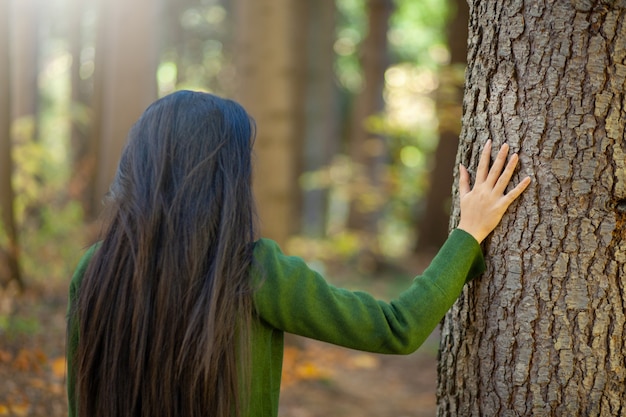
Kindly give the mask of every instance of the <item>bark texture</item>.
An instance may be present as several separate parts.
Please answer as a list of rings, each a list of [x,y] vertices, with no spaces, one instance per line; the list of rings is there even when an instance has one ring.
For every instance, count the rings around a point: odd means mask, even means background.
[[[440,353],[438,393],[438,416],[626,416],[625,316],[626,238],[626,155],[625,130],[626,29],[624,1],[472,1],[470,5],[470,33],[462,136],[456,161],[475,168],[482,144],[491,137],[495,147],[507,141],[520,155],[521,167],[518,179],[529,174],[534,182],[507,214],[485,246],[488,269],[486,275],[467,286],[461,298],[444,320]],[[453,214],[453,226],[458,218],[458,202]]]

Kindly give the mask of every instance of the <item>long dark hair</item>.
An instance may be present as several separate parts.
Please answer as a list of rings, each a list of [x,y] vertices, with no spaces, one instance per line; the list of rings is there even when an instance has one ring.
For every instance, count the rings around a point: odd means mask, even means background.
[[[249,358],[248,337],[252,313],[251,291],[248,274],[255,234],[255,213],[251,185],[251,151],[255,125],[244,109],[235,102],[204,93],[179,91],[157,101],[148,108],[131,130],[109,196],[108,219],[101,245],[88,266],[78,295],[79,342],[76,361],[78,413],[82,417],[161,416],[229,416],[242,414],[245,403],[241,396],[246,386],[246,362]]]

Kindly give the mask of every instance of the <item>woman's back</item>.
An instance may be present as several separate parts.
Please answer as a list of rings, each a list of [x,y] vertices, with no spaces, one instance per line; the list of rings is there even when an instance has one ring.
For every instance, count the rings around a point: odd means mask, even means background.
[[[149,107],[130,132],[109,197],[106,228],[100,245],[85,270],[72,315],[77,321],[80,337],[74,360],[78,414],[91,417],[128,415],[167,416],[231,415],[238,407],[240,376],[237,365],[246,349],[252,303],[248,275],[254,237],[254,208],[251,190],[252,123],[246,112],[236,103],[203,93],[180,91],[158,101]]]

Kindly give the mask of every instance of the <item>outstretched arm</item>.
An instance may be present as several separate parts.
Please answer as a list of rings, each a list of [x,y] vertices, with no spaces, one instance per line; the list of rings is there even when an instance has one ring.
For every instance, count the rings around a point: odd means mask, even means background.
[[[460,180],[459,184],[461,213],[458,227],[472,235],[479,243],[483,241],[489,233],[495,229],[509,206],[527,187],[530,183],[530,177],[526,177],[516,186],[506,194],[504,192],[510,181],[518,161],[518,155],[514,153],[506,164],[509,148],[507,144],[502,145],[493,164],[490,169],[491,140],[489,140],[482,151],[477,170],[474,187],[470,189],[470,177],[466,168],[460,164]]]

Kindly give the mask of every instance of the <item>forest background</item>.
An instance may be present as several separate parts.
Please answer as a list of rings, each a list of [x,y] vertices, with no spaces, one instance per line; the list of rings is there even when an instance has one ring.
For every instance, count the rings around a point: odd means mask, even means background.
[[[97,237],[99,212],[128,130],[150,101],[179,89],[201,90],[236,99],[246,107],[257,122],[255,187],[263,235],[279,241],[287,252],[303,256],[315,267],[330,273],[339,284],[370,290],[385,298],[420,269],[447,235],[454,161],[458,144],[467,29],[467,5],[463,2],[432,0],[326,0],[317,2],[297,0],[107,0],[0,0],[0,283],[0,415],[64,415],[64,313],[67,284],[82,250]],[[307,399],[293,400],[306,391],[321,415],[350,415],[350,402],[363,407],[365,385],[385,372],[392,382],[377,386],[381,400],[402,392],[405,400],[388,400],[387,408],[374,415],[434,415],[435,345],[405,362],[369,355],[360,355],[290,338],[292,348],[287,350],[283,415],[319,415],[301,406]],[[320,405],[340,395],[345,403],[331,414]],[[311,384],[303,392],[291,391],[297,382]]]

